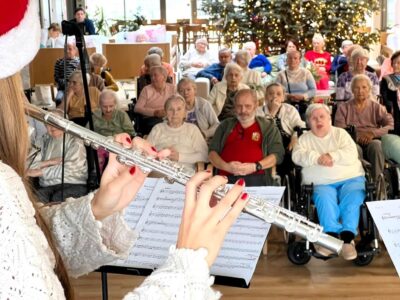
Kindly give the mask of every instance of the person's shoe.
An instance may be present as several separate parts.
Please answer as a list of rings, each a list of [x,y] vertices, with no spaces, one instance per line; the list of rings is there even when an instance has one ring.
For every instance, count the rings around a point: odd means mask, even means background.
[[[326,248],[319,245],[316,245],[314,244],[315,251],[320,255],[326,257],[332,256],[330,255],[334,254],[334,252]]]
[[[349,242],[351,243],[344,243],[342,248],[341,253],[342,257],[346,260],[353,260],[357,258],[357,252],[356,250],[354,241]]]

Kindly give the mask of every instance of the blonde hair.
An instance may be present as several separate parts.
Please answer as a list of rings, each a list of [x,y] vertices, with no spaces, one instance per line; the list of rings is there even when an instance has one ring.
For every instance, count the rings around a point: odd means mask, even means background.
[[[29,139],[28,134],[28,127],[26,123],[26,118],[24,112],[24,101],[27,101],[23,94],[22,82],[18,73],[14,75],[0,80],[0,101],[1,105],[0,114],[0,159],[9,166],[21,177],[29,198],[32,203],[35,210],[35,218],[37,224],[43,232],[56,259],[55,271],[64,289],[65,295],[67,299],[73,299],[73,291],[71,287],[65,267],[53,240],[49,229],[39,212],[36,204],[37,202],[26,175],[25,170],[25,162],[27,154],[28,144]]]
[[[93,65],[101,67],[105,66],[107,63],[107,58],[103,55],[100,53],[93,53],[90,57],[90,63]]]
[[[243,58],[247,65],[250,63],[251,59],[250,54],[249,55],[248,51],[244,50],[241,50],[237,51],[237,52],[235,56],[235,62],[237,62],[237,59],[238,57]]]

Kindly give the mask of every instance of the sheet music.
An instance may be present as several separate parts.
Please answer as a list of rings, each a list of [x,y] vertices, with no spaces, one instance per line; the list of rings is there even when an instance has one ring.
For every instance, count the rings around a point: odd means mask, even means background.
[[[119,261],[114,265],[136,268],[147,268],[154,269],[163,264],[168,255],[169,246],[176,244],[184,201],[184,186],[177,184],[170,185],[160,178],[156,183],[150,197],[136,226],[139,237],[126,261]],[[219,255],[211,270],[211,274],[232,277],[243,278],[248,285],[253,274],[264,242],[270,228],[270,224],[248,214],[242,213],[227,235]],[[266,198],[278,205],[285,187],[249,187],[245,189],[250,195]],[[126,219],[131,226],[130,220]]]
[[[385,201],[381,201],[367,202],[368,208],[380,233],[393,263],[399,276],[400,276],[400,200],[387,200]]]

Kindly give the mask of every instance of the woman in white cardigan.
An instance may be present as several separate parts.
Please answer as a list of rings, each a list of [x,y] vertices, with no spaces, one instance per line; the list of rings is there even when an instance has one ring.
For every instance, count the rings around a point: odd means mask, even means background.
[[[195,81],[189,78],[182,78],[179,82],[177,88],[180,95],[185,99],[186,103],[186,107],[187,113],[186,122],[188,122],[197,125],[200,129],[206,140],[212,138],[219,123],[218,119],[211,105],[207,100],[196,95],[196,85]]]

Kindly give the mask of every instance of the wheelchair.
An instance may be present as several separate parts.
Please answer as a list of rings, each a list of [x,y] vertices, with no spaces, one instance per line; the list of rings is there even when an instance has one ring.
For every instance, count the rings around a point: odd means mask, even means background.
[[[359,237],[356,238],[356,249],[358,254],[357,258],[352,262],[359,266],[365,266],[371,263],[373,259],[380,251],[378,240],[378,232],[371,216],[367,208],[366,202],[379,199],[379,195],[377,191],[376,185],[369,173],[367,164],[366,171],[366,197],[360,208],[359,231]],[[313,189],[313,185],[303,185],[301,182],[301,166],[295,166],[283,179],[282,184],[286,187],[282,203],[283,207],[304,216],[313,222],[318,223],[318,217],[317,212],[312,202]],[[296,265],[303,265],[308,263],[312,257],[325,260],[339,256],[337,255],[332,255],[328,257],[323,256],[316,252],[313,244],[306,240],[302,239],[297,239],[295,235],[284,231],[284,238],[287,245],[287,255],[289,260]]]

